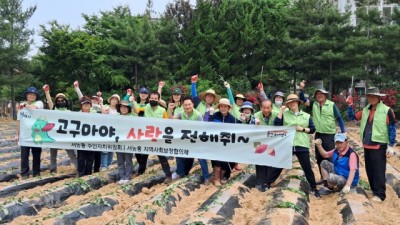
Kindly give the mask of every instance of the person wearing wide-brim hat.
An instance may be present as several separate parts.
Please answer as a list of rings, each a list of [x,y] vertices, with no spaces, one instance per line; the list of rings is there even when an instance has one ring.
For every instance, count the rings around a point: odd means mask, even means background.
[[[131,178],[133,171],[133,161],[132,163],[133,154],[131,153],[122,153],[118,152],[116,153],[117,157],[117,161],[119,180],[117,183],[121,185],[128,183]],[[121,100],[117,105],[116,107],[119,114],[124,116],[128,116],[132,115],[131,112],[131,105],[129,101],[127,100]]]
[[[25,179],[29,178],[29,157],[30,151],[32,151],[33,159],[32,165],[33,177],[40,176],[40,172],[41,154],[42,148],[37,147],[21,146],[21,171],[20,173],[22,178]],[[22,111],[25,109],[35,110],[44,108],[43,102],[39,100],[40,95],[36,87],[30,87],[25,90],[21,96],[25,98],[26,101],[20,104],[19,110]],[[20,130],[20,112],[18,112],[17,117],[17,130],[16,140],[19,144]]]
[[[236,97],[233,97],[232,88],[231,90],[230,84],[226,81],[224,81],[224,85],[227,89],[228,98],[232,106],[231,113],[234,117],[240,120],[241,115],[240,110],[240,108],[246,100],[246,98],[243,94],[239,93],[234,96]]]
[[[315,139],[321,139],[323,144],[322,148],[327,150],[335,148],[334,135],[337,133],[336,128],[336,120],[338,123],[340,128],[340,132],[343,133],[345,132],[345,125],[342,117],[339,110],[334,102],[333,102],[328,99],[330,93],[322,87],[318,88],[314,93],[313,97],[315,101],[306,98],[304,92],[305,83],[304,79],[299,85],[300,89],[300,98],[304,103],[305,106],[309,107],[315,126],[316,130]],[[315,151],[316,159],[319,169],[322,178],[320,163],[324,160],[319,152],[315,146]],[[323,181],[322,179],[317,183],[321,183]]]
[[[112,94],[107,100],[107,101],[109,105],[101,105],[101,113],[104,114],[114,115],[118,115],[117,106],[119,103],[121,99],[119,95],[117,94]],[[113,152],[103,151],[101,152],[100,161],[100,170],[102,171],[106,171],[112,163],[113,157]]]
[[[50,110],[63,111],[70,111],[69,106],[70,106],[70,102],[67,97],[64,93],[57,93],[55,97],[55,103],[53,103],[50,93],[50,86],[46,84],[43,87],[47,101]],[[54,148],[50,148],[50,172],[53,173],[57,173],[57,158],[58,150],[60,149]],[[76,150],[70,149],[65,149],[70,159],[70,161],[74,166],[75,169],[77,169],[77,155]]]
[[[214,113],[214,108],[210,108],[210,111],[209,122],[226,123],[240,123],[240,121],[238,120],[230,113],[229,112],[232,107],[232,106],[227,98],[221,98],[215,108],[220,110]],[[222,182],[223,184],[225,180],[225,179],[229,179],[231,168],[235,163],[224,162],[222,161],[212,160],[212,164],[214,173],[214,185],[216,186],[220,186]]]
[[[386,197],[385,174],[387,157],[393,156],[395,152],[393,148],[396,140],[396,122],[394,112],[393,110],[382,102],[382,97],[387,95],[380,93],[379,89],[375,87],[372,87],[367,90],[367,97],[368,105],[364,107],[362,111],[357,112],[355,116],[357,120],[361,120],[360,125],[360,137],[363,143],[364,151],[365,168],[367,173],[369,183],[374,196],[372,200],[376,202],[384,201]]]
[[[210,108],[214,107],[217,102],[219,101],[220,97],[213,89],[208,89],[208,90],[197,95],[197,89],[196,84],[197,86],[198,75],[193,75],[191,78],[191,91],[192,97],[195,103],[195,108],[203,115],[203,119],[204,121],[208,121]]]
[[[313,123],[313,120],[309,114],[301,110],[299,106],[303,103],[296,94],[291,94],[286,97],[285,105],[280,110],[274,121],[274,125],[279,126],[291,126],[295,127],[296,131],[294,139],[293,148],[293,152],[297,157],[304,172],[307,180],[311,188],[313,196],[320,199],[320,195],[316,185],[315,177],[311,166],[309,149],[310,147],[310,135],[308,134],[313,134],[315,131],[315,127]],[[287,106],[289,110],[285,110]]]

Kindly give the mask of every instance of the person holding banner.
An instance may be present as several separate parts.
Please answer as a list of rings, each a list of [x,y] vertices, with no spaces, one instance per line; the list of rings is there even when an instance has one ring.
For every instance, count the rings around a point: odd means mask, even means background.
[[[20,172],[22,179],[29,179],[29,169],[30,171],[29,162],[29,157],[30,151],[32,151],[33,161],[32,163],[33,177],[40,176],[40,172],[41,156],[42,148],[37,147],[21,146],[21,172]],[[26,101],[20,104],[19,110],[23,110],[24,108],[29,109],[43,109],[44,105],[42,101],[39,100],[40,96],[39,92],[38,92],[37,88],[33,87],[29,87],[22,95],[26,100]],[[19,142],[20,130],[20,112],[17,115],[17,130],[16,141]]]
[[[165,109],[159,105],[160,95],[158,92],[151,92],[149,96],[149,104],[148,104],[143,108],[144,112],[144,117],[159,118],[161,118],[168,119],[168,115]],[[159,155],[158,156],[159,160],[166,177],[165,178],[164,183],[170,183],[172,180],[172,175],[170,170],[170,166],[167,157]],[[138,174],[142,174],[144,173],[147,166],[147,162],[148,156],[149,155],[141,154],[139,158],[136,155],[139,165]],[[140,112],[139,111],[133,103],[133,111],[138,114]]]
[[[208,121],[210,122],[225,123],[240,123],[240,121],[236,119],[233,115],[229,113],[232,107],[228,99],[226,98],[221,98],[215,108],[219,110],[219,111],[214,113],[214,108],[212,107],[210,108]],[[212,160],[212,163],[214,175],[214,185],[216,186],[220,186],[225,183],[227,179],[229,179],[232,166],[236,163],[231,163],[222,161]]]
[[[312,113],[312,117],[315,123],[316,132],[315,139],[321,139],[323,144],[323,149],[327,150],[335,148],[334,136],[336,132],[336,126],[335,121],[337,121],[340,127],[340,132],[343,133],[345,132],[345,125],[340,112],[334,102],[330,101],[328,97],[329,92],[322,88],[317,89],[314,93],[314,97],[317,101],[313,101],[306,98],[303,90],[304,90],[306,81],[303,80],[299,85],[300,89],[300,100],[302,100],[306,106],[310,108]],[[321,168],[320,164],[324,159],[321,155],[317,149],[317,146],[315,146],[315,154],[317,162],[321,177],[321,180],[317,183],[320,184],[323,182]]]
[[[244,124],[255,124],[255,117],[253,116],[255,109],[254,111],[253,104],[249,101],[245,101],[240,108],[239,112],[240,112],[239,120]]]
[[[81,177],[88,175],[91,175],[93,172],[93,164],[96,156],[96,152],[94,151],[82,150],[78,150],[78,176]],[[95,111],[91,110],[92,106],[92,102],[90,98],[86,96],[84,96],[80,99],[79,103],[81,107],[81,112],[84,113],[96,113]],[[97,172],[99,171],[94,171]]]
[[[62,93],[58,93],[55,97],[55,105],[53,102],[50,95],[50,86],[46,84],[43,87],[49,108],[51,110],[66,111],[70,111],[69,106],[69,101],[66,96]],[[57,173],[57,155],[58,149],[54,148],[50,148],[50,172],[53,173]],[[67,149],[65,150],[70,158],[70,162],[74,165],[75,169],[77,169],[77,157],[76,150],[69,150]]]
[[[269,166],[256,165],[256,187],[259,191],[264,192],[268,190],[271,186],[278,178],[283,168],[277,168]],[[264,125],[273,126],[276,117],[278,113],[277,111],[273,110],[273,104],[271,100],[268,99],[261,102],[261,111],[257,112],[254,116],[256,125]]]
[[[109,106],[103,105],[102,104],[101,111],[104,114],[114,115],[118,115],[119,113],[117,109],[117,104],[119,104],[120,100],[120,96],[117,94],[113,94],[112,96],[108,98],[107,102],[109,103]],[[103,171],[107,170],[107,169],[112,163],[113,156],[113,152],[109,152],[103,151],[101,153],[101,158],[100,169]]]
[[[119,179],[118,184],[122,185],[128,183],[131,178],[133,171],[133,161],[132,163],[133,154],[131,153],[116,153],[117,155],[117,159],[118,169]],[[117,110],[120,115],[128,116],[131,115],[131,106],[129,101],[123,100],[117,104]]]
[[[184,111],[176,114],[172,115],[173,110],[176,109],[176,105],[173,103],[169,103],[169,107],[168,112],[169,118],[185,120],[198,121],[203,121],[203,118],[200,112],[194,109],[194,100],[190,97],[185,97],[182,99],[182,103]],[[186,158],[176,157],[177,173],[178,177],[182,177],[188,175],[193,165],[194,158]],[[201,169],[205,185],[210,185],[208,166],[206,159],[198,159]]]
[[[295,154],[298,159],[301,166],[305,174],[307,180],[311,188],[313,196],[318,199],[320,198],[320,194],[317,188],[314,174],[311,165],[309,152],[310,144],[310,138],[309,134],[313,134],[315,131],[315,127],[312,120],[311,115],[301,110],[299,107],[302,102],[296,94],[290,94],[287,98],[284,106],[282,106],[276,118],[275,119],[274,124],[279,126],[295,126],[296,130],[293,146],[293,154]],[[286,107],[290,109],[286,111]]]

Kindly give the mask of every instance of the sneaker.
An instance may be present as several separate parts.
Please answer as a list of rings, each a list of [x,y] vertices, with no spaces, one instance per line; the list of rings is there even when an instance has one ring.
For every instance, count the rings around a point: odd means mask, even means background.
[[[256,185],[255,188],[259,190],[261,192],[265,192],[266,190],[264,186],[265,185]]]
[[[129,183],[129,180],[123,180],[123,184],[125,184]]]
[[[320,199],[321,197],[321,196],[318,189],[317,190],[316,188],[311,191],[311,192],[313,196],[317,199]]]
[[[228,179],[224,177],[220,180],[221,185],[222,184],[226,184],[228,181]]]
[[[210,186],[210,180],[209,179],[205,179],[204,181],[204,185],[208,186],[209,184]]]
[[[122,180],[122,179],[118,181],[117,184],[121,185],[124,184],[125,180]]]
[[[216,187],[220,187],[221,185],[221,184],[220,180],[214,180],[213,182]]]
[[[107,167],[102,167],[100,171],[107,171]]]
[[[172,182],[172,178],[170,177],[165,177],[164,183],[166,184],[170,184]]]
[[[325,195],[328,195],[334,192],[333,191],[333,190],[330,189],[326,187],[322,187],[321,189],[320,187],[319,194],[323,196]]]
[[[179,176],[176,172],[174,172],[171,177],[173,180],[176,180],[181,178],[180,174]]]
[[[371,200],[374,202],[379,203],[383,202],[383,200],[377,196],[374,196]]]

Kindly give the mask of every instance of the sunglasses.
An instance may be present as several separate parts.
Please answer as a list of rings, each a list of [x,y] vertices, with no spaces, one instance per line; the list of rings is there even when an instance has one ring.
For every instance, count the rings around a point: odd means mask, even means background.
[[[58,100],[55,102],[60,103],[67,102],[64,100]]]

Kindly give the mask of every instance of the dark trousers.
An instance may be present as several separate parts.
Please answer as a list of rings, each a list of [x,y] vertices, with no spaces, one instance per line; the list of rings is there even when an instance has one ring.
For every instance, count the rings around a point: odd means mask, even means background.
[[[100,171],[101,161],[101,152],[94,152],[94,164],[93,168],[94,172],[98,172]]]
[[[256,185],[259,185],[266,184],[269,188],[272,183],[273,183],[277,180],[283,169],[281,168],[277,168],[269,166],[264,166],[256,165]]]
[[[310,159],[310,155],[308,151],[296,151],[292,154],[296,155],[303,170],[305,174],[305,176],[312,190],[316,188],[316,183],[315,178],[311,165]]]
[[[86,175],[90,175],[92,174],[94,158],[95,156],[95,152],[93,151],[79,150],[77,151],[78,171],[78,176],[81,177]]]
[[[138,171],[137,172],[139,175],[144,173],[145,171],[146,170],[148,157],[150,155],[144,154],[135,154],[135,156],[139,165]],[[164,173],[166,177],[171,177],[172,173],[171,175],[170,166],[167,157],[158,155],[158,158]]]
[[[369,183],[374,196],[378,196],[381,200],[385,200],[386,196],[386,175],[385,177],[386,169],[386,160],[387,162],[386,153],[387,145],[381,145],[378,150],[364,148],[365,167]]]
[[[29,169],[30,171],[29,163],[29,159],[30,149],[32,152],[33,160],[32,164],[33,176],[38,176],[40,175],[40,171],[41,155],[42,149],[37,147],[33,147],[21,146],[21,171],[20,175],[24,177],[29,176]]]
[[[335,148],[334,135],[336,134],[328,134],[316,133],[315,135],[315,139],[321,139],[322,141],[322,146],[325,151],[329,151],[334,149]],[[321,163],[324,159],[320,154],[318,150],[317,146],[314,146],[315,151],[315,155],[321,178],[322,179],[321,167],[320,165]]]

